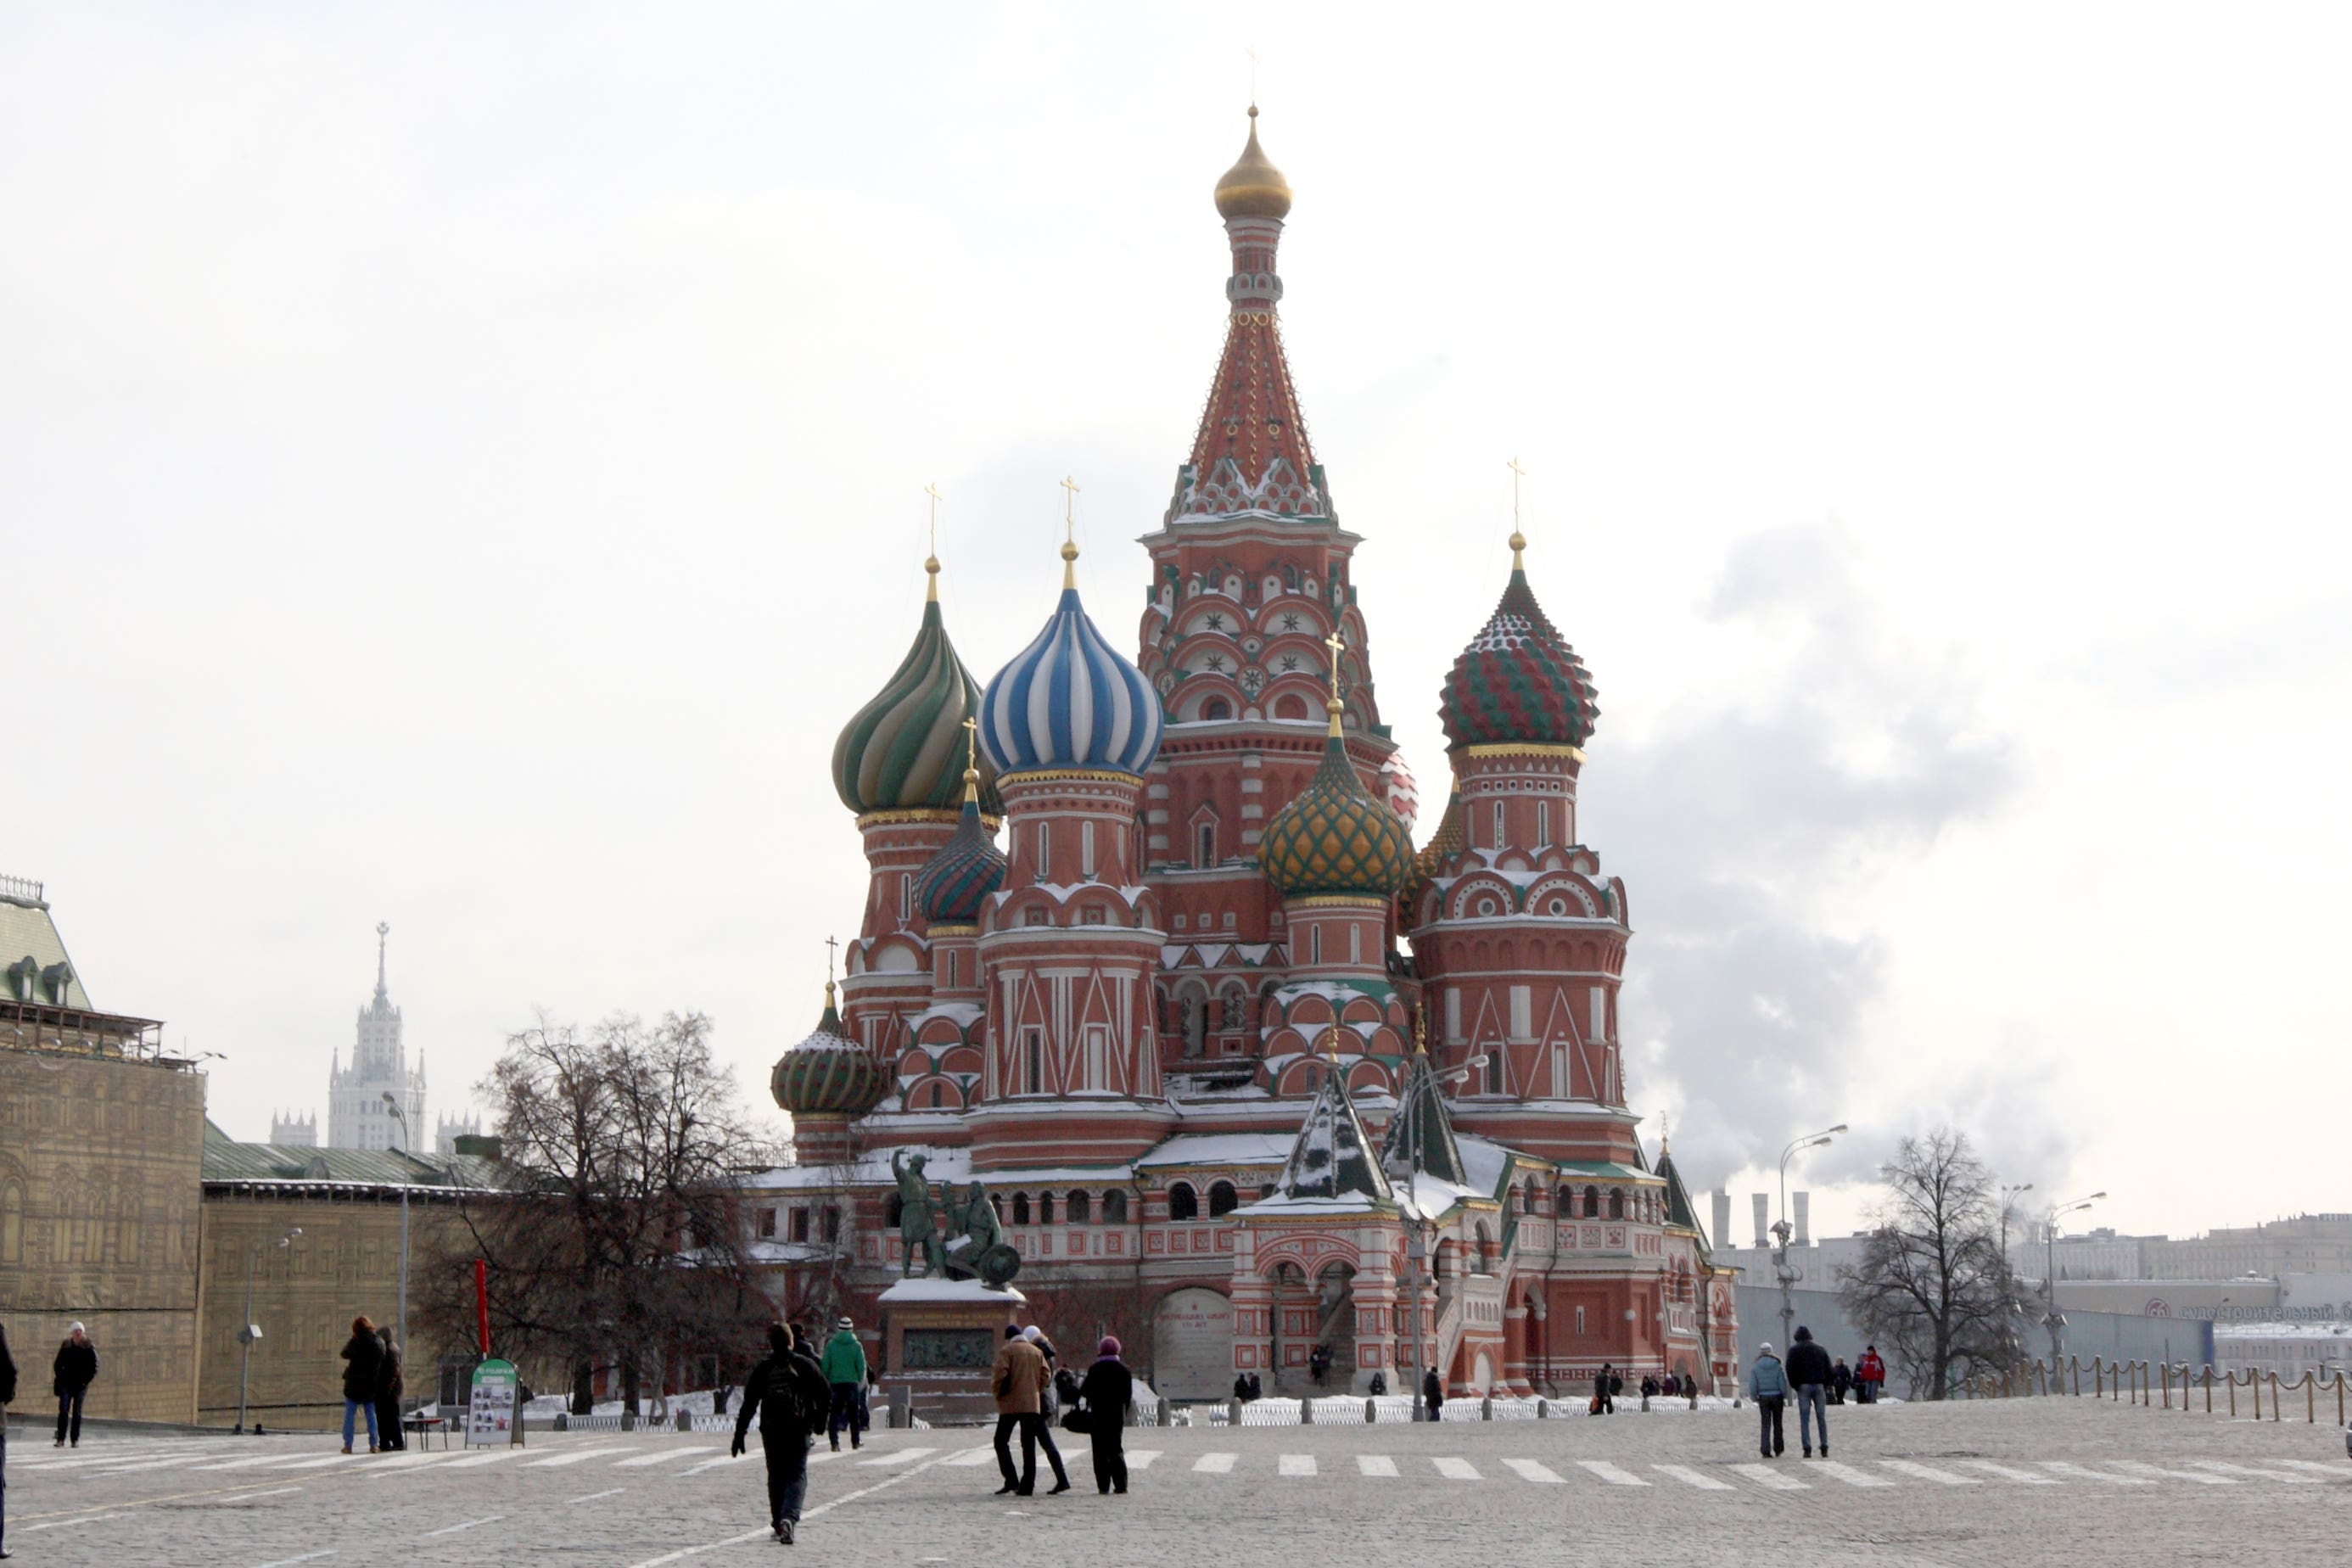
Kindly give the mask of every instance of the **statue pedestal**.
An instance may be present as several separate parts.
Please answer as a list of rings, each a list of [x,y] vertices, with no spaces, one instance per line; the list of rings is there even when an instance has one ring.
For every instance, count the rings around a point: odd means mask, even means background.
[[[996,1414],[990,1375],[1006,1328],[1028,1304],[1023,1293],[1012,1288],[990,1289],[978,1281],[928,1279],[901,1279],[883,1291],[878,1300],[883,1318],[883,1375],[908,1391],[914,1413],[932,1421],[986,1421]]]

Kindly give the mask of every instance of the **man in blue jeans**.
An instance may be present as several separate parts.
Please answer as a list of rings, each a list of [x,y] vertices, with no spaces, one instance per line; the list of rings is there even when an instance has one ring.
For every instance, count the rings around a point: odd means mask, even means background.
[[[1804,1458],[1814,1456],[1814,1430],[1818,1427],[1820,1455],[1826,1459],[1829,1454],[1826,1423],[1826,1394],[1832,1374],[1830,1356],[1812,1338],[1809,1329],[1801,1325],[1795,1331],[1794,1342],[1786,1361],[1786,1375],[1794,1391],[1800,1415],[1801,1442]]]

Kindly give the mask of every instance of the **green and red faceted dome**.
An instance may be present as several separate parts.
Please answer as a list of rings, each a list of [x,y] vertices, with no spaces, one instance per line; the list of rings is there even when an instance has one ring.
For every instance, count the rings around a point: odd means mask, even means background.
[[[1399,892],[1412,867],[1413,856],[1408,830],[1394,812],[1366,793],[1346,752],[1333,700],[1335,711],[1322,762],[1308,785],[1282,808],[1267,825],[1257,857],[1267,878],[1285,897],[1350,896],[1388,899]]]
[[[938,561],[925,562],[932,578],[917,637],[886,686],[852,718],[836,741],[831,768],[837,793],[845,805],[861,816],[887,812],[954,812],[962,791],[961,768],[968,749],[964,722],[980,710],[980,689],[961,662],[945,631],[937,590]],[[1002,816],[992,768],[984,760],[980,805],[985,816]]]
[[[1549,621],[1529,587],[1519,553],[1525,542],[1515,533],[1513,570],[1506,591],[1487,623],[1457,658],[1443,688],[1440,716],[1452,749],[1504,744],[1582,747],[1589,742],[1600,713],[1592,678],[1566,639]]]
[[[842,1116],[856,1118],[867,1114],[887,1096],[891,1077],[881,1062],[844,1033],[835,1005],[834,985],[827,982],[825,1008],[814,1032],[779,1058],[772,1073],[772,1092],[779,1107],[796,1116]]]
[[[1009,864],[981,816],[977,797],[978,771],[968,767],[966,798],[957,829],[917,874],[913,895],[928,925],[968,925],[977,923],[984,900],[1002,885]]]

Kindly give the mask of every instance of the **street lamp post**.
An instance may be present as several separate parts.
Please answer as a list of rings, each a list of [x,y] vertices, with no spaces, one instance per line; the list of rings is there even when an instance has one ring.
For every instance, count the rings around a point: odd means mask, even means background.
[[[249,1361],[252,1343],[260,1337],[260,1331],[254,1322],[252,1304],[255,1268],[265,1243],[257,1240],[248,1250],[243,1319],[237,1336],[241,1346],[239,1414],[235,1431],[240,1435],[245,1431],[249,1382]],[[281,1248],[289,1247],[292,1240],[303,1233],[299,1226],[291,1229],[275,1244]]]
[[[401,1217],[400,1284],[396,1331],[402,1356],[405,1357],[409,1346],[404,1317],[408,1296],[409,1261],[409,1177],[404,1169],[401,1191]],[[408,1154],[407,1145],[413,1142],[413,1133],[406,1121],[404,1114],[394,1094],[387,1089],[382,1097],[391,1114],[400,1124],[403,1135],[402,1153]]]
[[[2045,1323],[2051,1341],[2053,1373],[2063,1359],[2063,1331],[2067,1322],[2059,1307],[2055,1295],[2054,1245],[2058,1218],[2066,1214],[2086,1208],[2095,1202],[2106,1198],[2107,1194],[2102,1191],[2083,1198],[2052,1205],[2045,1221],[2045,1292],[2047,1306]]]
[[[1781,1294],[1782,1349],[1786,1349],[1793,1336],[1793,1285],[1800,1275],[1790,1264],[1788,1251],[1792,1230],[1787,1216],[1786,1172],[1794,1154],[1803,1149],[1828,1144],[1835,1136],[1849,1131],[1845,1123],[1821,1131],[1808,1134],[1790,1142],[1779,1162],[1779,1184],[1781,1218],[1771,1229],[1776,1240],[1776,1275]]]

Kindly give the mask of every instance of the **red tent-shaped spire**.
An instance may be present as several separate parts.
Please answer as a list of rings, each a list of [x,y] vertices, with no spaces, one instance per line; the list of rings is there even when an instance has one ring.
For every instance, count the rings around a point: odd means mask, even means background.
[[[1242,156],[1219,182],[1215,196],[1232,248],[1233,270],[1226,286],[1230,312],[1225,341],[1189,460],[1180,470],[1168,522],[1255,511],[1285,517],[1330,519],[1331,510],[1322,472],[1313,455],[1280,336],[1276,310],[1283,289],[1276,266],[1278,240],[1291,200],[1287,183],[1258,146],[1253,104],[1251,133]]]

